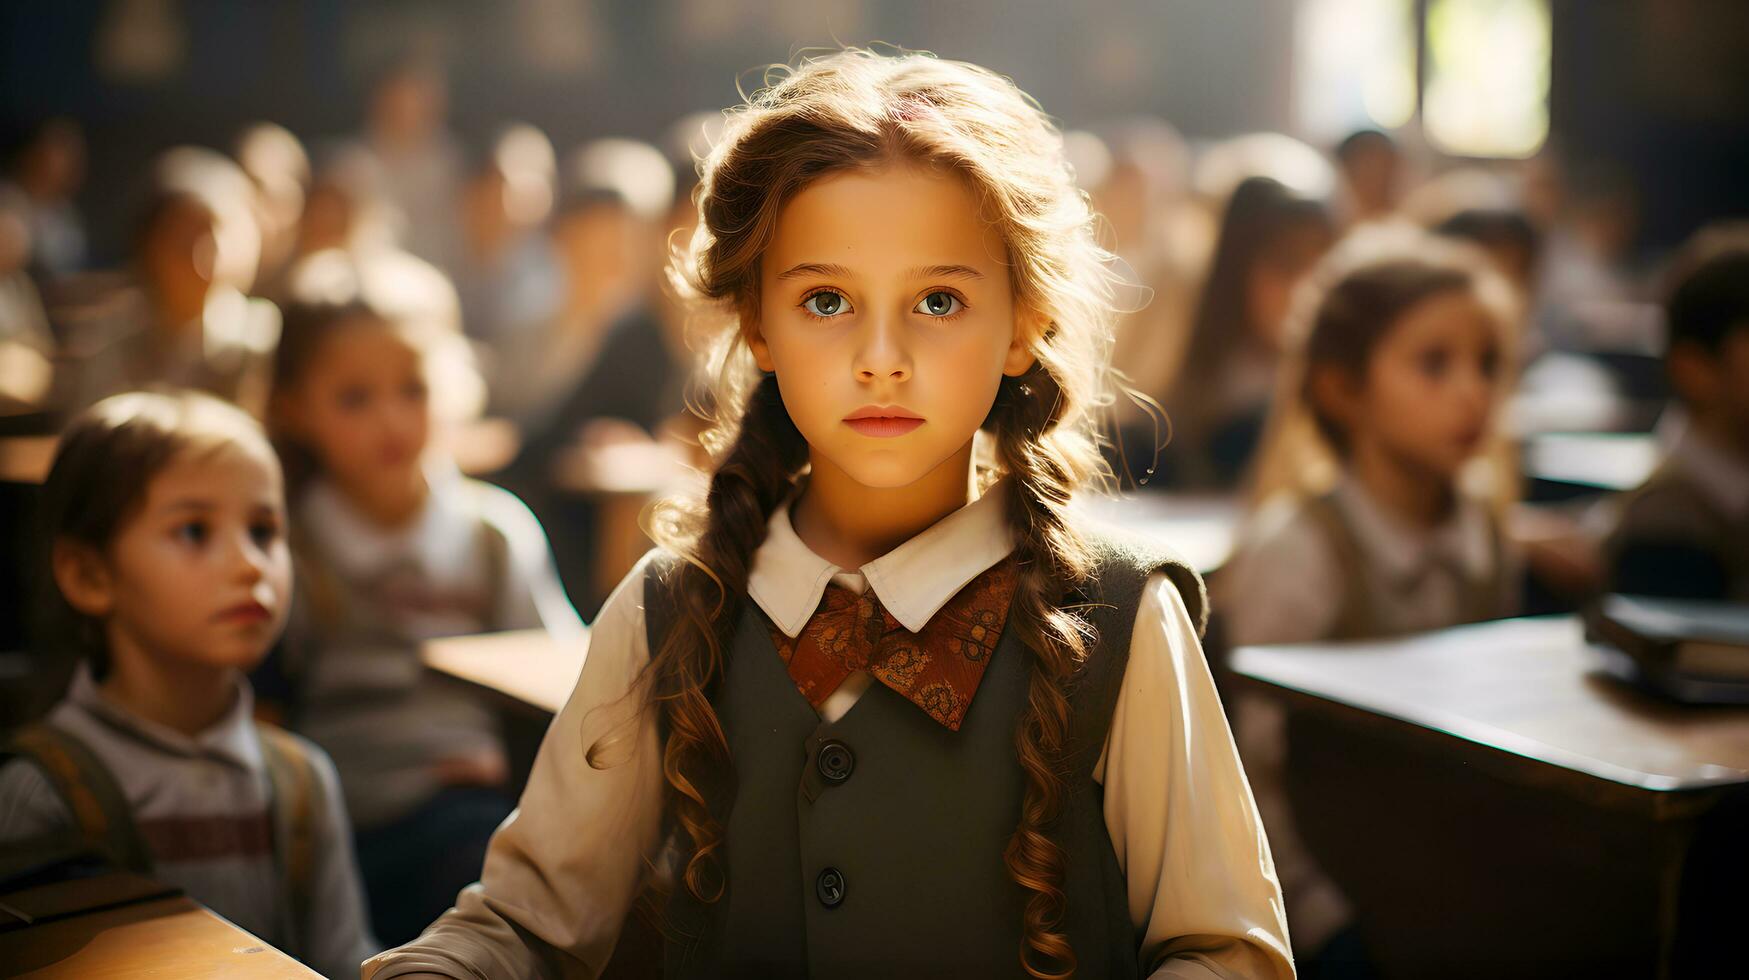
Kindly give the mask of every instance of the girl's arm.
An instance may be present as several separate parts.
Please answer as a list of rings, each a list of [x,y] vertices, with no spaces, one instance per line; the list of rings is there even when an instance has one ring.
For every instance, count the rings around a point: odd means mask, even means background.
[[[1143,939],[1137,955],[1154,978],[1292,978],[1294,974],[1281,895],[1269,847],[1211,675],[1182,598],[1165,576],[1155,575],[1146,586],[1135,623],[1128,664],[1114,712],[1106,750],[1095,775],[1103,784],[1106,825],[1127,880],[1131,918]]]
[[[417,940],[365,962],[363,977],[376,980],[428,973],[463,978],[595,977],[603,970],[657,848],[664,781],[655,718],[629,690],[648,657],[641,597],[645,562],[640,562],[608,599],[592,631],[588,656],[576,689],[547,732],[518,808],[491,839],[480,882],[462,891],[455,905]],[[591,746],[598,746],[594,766],[588,757]]]

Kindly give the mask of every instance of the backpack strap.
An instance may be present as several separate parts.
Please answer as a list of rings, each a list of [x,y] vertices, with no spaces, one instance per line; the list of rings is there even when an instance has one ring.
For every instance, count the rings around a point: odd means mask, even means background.
[[[152,857],[134,822],[128,800],[110,770],[81,739],[43,720],[28,724],[16,732],[4,750],[5,754],[34,762],[69,809],[75,824],[72,834],[55,835],[64,855],[70,850],[96,851],[119,867],[143,874],[151,874]],[[33,846],[51,841],[27,842]],[[45,857],[55,852],[44,848]]]
[[[255,725],[263,752],[270,784],[274,851],[283,895],[290,913],[293,954],[301,956],[307,950],[313,905],[313,885],[316,863],[316,819],[323,806],[322,787],[307,749],[298,739],[276,726],[258,720]]]

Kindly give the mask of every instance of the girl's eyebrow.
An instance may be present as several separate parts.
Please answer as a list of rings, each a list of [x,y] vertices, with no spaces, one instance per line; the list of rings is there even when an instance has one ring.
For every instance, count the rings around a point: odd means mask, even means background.
[[[801,263],[779,274],[776,278],[781,279],[789,279],[809,277],[838,278],[851,278],[853,274],[850,269],[842,265],[813,263]]]
[[[985,278],[984,274],[972,267],[963,265],[937,265],[914,268],[908,271],[908,278],[954,278],[976,280],[981,280]]]
[[[936,278],[954,278],[970,280],[981,280],[985,278],[983,273],[972,267],[964,265],[935,265],[908,269],[906,276],[913,279]],[[842,265],[814,263],[801,263],[779,274],[777,279],[790,279],[811,277],[832,278],[852,278],[854,274],[848,267]]]
[[[168,502],[159,508],[161,512],[198,511],[208,511],[218,509],[218,504],[211,499],[188,497]]]

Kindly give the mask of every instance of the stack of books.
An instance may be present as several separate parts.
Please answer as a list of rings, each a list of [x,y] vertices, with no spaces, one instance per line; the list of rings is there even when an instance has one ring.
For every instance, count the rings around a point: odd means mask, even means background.
[[[1613,594],[1605,597],[1586,612],[1586,636],[1610,673],[1667,697],[1690,704],[1749,704],[1749,605]]]

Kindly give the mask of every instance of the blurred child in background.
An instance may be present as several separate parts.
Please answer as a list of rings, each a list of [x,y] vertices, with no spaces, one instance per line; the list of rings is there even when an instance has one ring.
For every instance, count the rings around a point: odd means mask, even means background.
[[[1749,225],[1734,225],[1701,232],[1676,262],[1666,305],[1667,334],[1666,369],[1686,419],[1670,455],[1647,483],[1628,497],[1607,547],[1612,591],[1749,602]]]
[[[463,187],[460,211],[463,229],[463,259],[456,272],[465,328],[470,336],[489,346],[525,344],[522,334],[541,331],[558,304],[561,282],[558,256],[543,227],[555,206],[556,163],[553,145],[539,129],[519,122],[503,129]]]
[[[1356,638],[1436,628],[1506,614],[1518,592],[1494,487],[1487,496],[1467,492],[1462,478],[1471,464],[1488,463],[1496,441],[1495,408],[1506,387],[1517,318],[1509,285],[1480,258],[1460,246],[1412,233],[1380,230],[1346,245],[1306,301],[1317,303],[1294,360],[1285,366],[1281,394],[1257,472],[1259,509],[1250,522],[1224,584],[1233,641],[1238,644]]]
[[[1249,177],[1237,186],[1228,203],[1208,275],[1193,318],[1189,340],[1167,403],[1172,432],[1170,483],[1196,489],[1233,489],[1254,453],[1276,379],[1283,325],[1294,288],[1332,244],[1333,232],[1327,212],[1320,203],[1299,196],[1271,177]]]
[[[1260,508],[1242,531],[1238,550],[1215,591],[1234,645],[1365,638],[1442,627],[1510,614],[1518,596],[1517,560],[1503,533],[1498,496],[1479,496],[1465,486],[1465,472],[1491,461],[1496,406],[1508,382],[1517,319],[1510,288],[1479,254],[1407,230],[1376,229],[1344,244],[1303,294],[1305,331],[1287,365],[1256,477]],[[1346,927],[1351,913],[1342,894],[1317,867],[1293,822],[1284,790],[1289,735],[1280,708],[1257,697],[1240,697],[1236,709],[1239,746],[1273,845],[1298,957],[1310,962],[1365,960]]]
[[[422,641],[446,635],[545,627],[567,641],[577,641],[581,625],[558,585],[543,530],[518,500],[500,489],[463,478],[453,462],[432,449],[435,393],[464,397],[470,370],[456,323],[418,308],[423,293],[404,256],[328,253],[313,257],[293,273],[287,325],[275,363],[271,426],[287,464],[298,533],[293,543],[303,586],[284,660],[293,724],[333,753],[358,830],[358,848],[376,928],[397,943],[410,938],[478,875],[487,838],[510,810],[505,752],[494,714],[470,695],[426,677],[418,653]]]
[[[269,360],[279,332],[278,312],[270,303],[249,298],[257,273],[262,239],[253,214],[253,185],[237,165],[216,151],[184,146],[162,154],[154,169],[133,242],[133,275],[129,287],[73,318],[65,342],[70,360],[64,400],[74,410],[107,396],[157,383],[200,389],[233,402],[258,415],[264,408]]]
[[[63,438],[45,488],[48,559],[38,572],[50,582],[43,646],[73,662],[72,686],[46,719],[18,732],[0,774],[0,854],[13,871],[94,850],[116,864],[177,886],[247,931],[286,950],[328,976],[350,976],[375,947],[367,932],[347,815],[333,765],[321,750],[297,737],[253,721],[247,672],[259,664],[283,628],[291,602],[291,567],[280,462],[256,423],[235,408],[203,395],[129,393],[105,400],[75,419]]]

